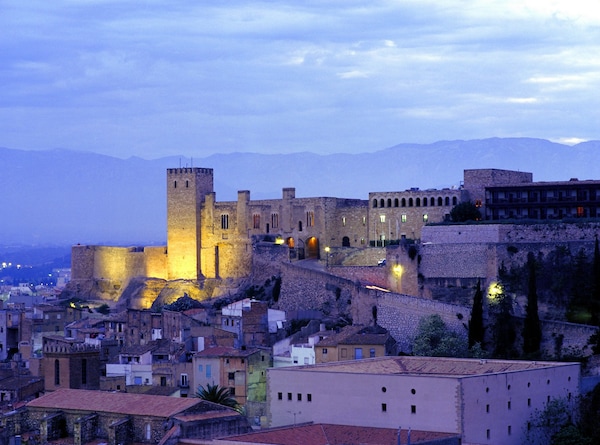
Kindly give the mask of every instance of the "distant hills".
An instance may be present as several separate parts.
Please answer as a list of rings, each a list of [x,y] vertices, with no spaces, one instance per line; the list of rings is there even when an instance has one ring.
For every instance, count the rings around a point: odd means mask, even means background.
[[[495,168],[531,171],[535,181],[579,179],[600,179],[600,141],[592,141],[570,146],[539,139],[519,138],[492,138],[483,140],[445,141],[428,144],[401,144],[372,153],[320,155],[309,153],[274,155],[242,153],[218,154],[203,158],[168,157],[152,160],[137,158],[122,159],[91,153],[63,150],[29,151],[0,148],[0,245],[74,244],[78,243],[127,245],[164,243],[166,238],[166,169],[182,166],[209,167],[214,169],[217,201],[236,200],[238,190],[250,190],[252,199],[279,198],[283,187],[296,187],[296,197],[326,196],[367,199],[370,191],[396,191],[414,187],[426,189],[459,186],[466,168]]]

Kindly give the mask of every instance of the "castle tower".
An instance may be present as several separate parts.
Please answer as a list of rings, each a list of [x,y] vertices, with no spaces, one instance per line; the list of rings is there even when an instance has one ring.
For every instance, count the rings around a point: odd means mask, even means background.
[[[208,168],[176,168],[167,170],[167,243],[168,265],[168,279],[188,279],[195,280],[201,278],[202,272],[200,257],[201,245],[201,209],[206,195],[213,192],[213,170]]]

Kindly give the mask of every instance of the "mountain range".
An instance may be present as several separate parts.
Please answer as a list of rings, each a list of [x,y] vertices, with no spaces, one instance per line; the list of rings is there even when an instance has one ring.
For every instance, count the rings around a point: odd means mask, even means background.
[[[492,138],[479,140],[442,141],[430,144],[402,144],[369,153],[321,155],[307,152],[276,155],[249,153],[216,154],[202,158],[167,157],[151,160],[135,157],[123,159],[98,154],[59,149],[31,151],[0,148],[0,245],[83,244],[147,245],[166,243],[166,169],[178,167],[213,167],[217,202],[237,200],[237,190],[250,190],[252,199],[280,198],[284,187],[296,187],[296,197],[330,196],[334,197],[368,199],[368,192],[399,191],[414,187],[425,189],[460,186],[464,169],[483,168],[509,169],[532,172],[534,181],[558,181],[571,179],[599,179],[600,141],[590,141],[571,146],[540,139],[522,138]]]

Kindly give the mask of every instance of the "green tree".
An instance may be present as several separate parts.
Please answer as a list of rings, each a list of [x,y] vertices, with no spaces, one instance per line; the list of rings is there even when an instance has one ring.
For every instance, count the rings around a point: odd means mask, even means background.
[[[472,348],[477,343],[483,346],[485,330],[483,319],[483,293],[481,289],[481,280],[478,280],[477,287],[474,297],[470,320],[469,321],[469,329],[468,340],[469,348]]]
[[[215,385],[207,384],[206,388],[202,386],[199,386],[196,393],[196,397],[211,402],[228,407],[235,409],[236,411],[240,411],[241,407],[238,403],[236,399],[232,397],[229,389],[224,387],[219,387],[219,385]]]
[[[414,355],[421,356],[450,357],[466,357],[468,354],[468,345],[466,339],[462,337],[457,333],[448,328],[440,316],[436,314],[421,318],[418,325],[416,334],[413,342],[412,349]]]
[[[513,315],[513,299],[509,294],[505,293],[501,285],[498,284],[492,288],[492,292],[489,296],[489,311],[494,320],[493,326],[494,346],[493,356],[503,358],[513,358],[519,356],[519,354],[515,347],[516,335],[516,324]]]
[[[536,261],[533,253],[529,251],[527,259],[528,279],[528,289],[526,310],[526,314],[524,322],[523,337],[523,352],[526,354],[532,354],[538,352],[540,348],[542,334],[538,310],[538,302],[536,276]]]
[[[453,222],[477,221],[481,220],[481,214],[478,208],[470,201],[465,201],[467,202],[462,202],[453,207],[450,212],[450,216]]]

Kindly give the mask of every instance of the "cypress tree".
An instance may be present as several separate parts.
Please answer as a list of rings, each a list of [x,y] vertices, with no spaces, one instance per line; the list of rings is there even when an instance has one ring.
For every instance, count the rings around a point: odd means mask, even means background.
[[[533,253],[529,252],[527,260],[528,278],[528,289],[526,311],[526,315],[524,323],[523,338],[524,343],[523,350],[524,354],[531,354],[539,351],[541,342],[541,328],[538,311],[537,283],[536,282],[536,262]]]
[[[471,317],[469,321],[469,328],[468,332],[469,348],[473,347],[478,342],[483,348],[484,337],[483,310],[483,294],[481,288],[481,280],[478,280],[476,292],[474,296],[472,309],[471,313]]]

